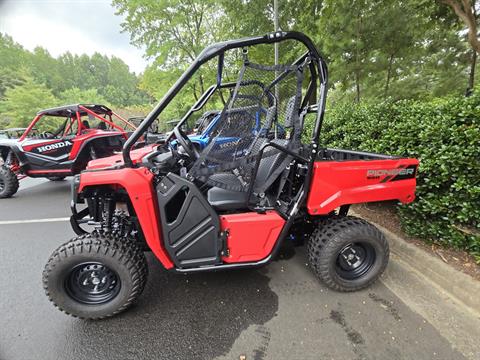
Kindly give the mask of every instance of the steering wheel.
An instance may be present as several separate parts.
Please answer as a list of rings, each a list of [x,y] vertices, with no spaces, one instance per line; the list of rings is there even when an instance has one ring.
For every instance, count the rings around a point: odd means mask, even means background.
[[[175,127],[173,131],[177,140],[183,148],[189,157],[195,160],[199,158],[200,155],[198,151],[191,140],[190,139],[180,128],[181,127]]]

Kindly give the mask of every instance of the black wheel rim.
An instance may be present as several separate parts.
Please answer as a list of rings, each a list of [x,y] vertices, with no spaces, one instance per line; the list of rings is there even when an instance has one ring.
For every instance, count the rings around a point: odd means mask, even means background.
[[[344,279],[349,280],[354,280],[363,277],[372,267],[375,261],[376,255],[374,247],[371,244],[363,242],[354,242],[356,243],[351,243],[343,247],[338,254],[336,261],[336,266],[335,266],[337,274]]]
[[[89,262],[76,265],[70,272],[67,277],[65,283],[65,288],[69,296],[78,302],[85,304],[96,305],[105,303],[111,300],[118,295],[121,285],[121,283],[117,273],[103,264],[98,262]]]
[[[5,187],[5,182],[3,178],[3,177],[0,176],[0,193],[2,193],[4,191]]]

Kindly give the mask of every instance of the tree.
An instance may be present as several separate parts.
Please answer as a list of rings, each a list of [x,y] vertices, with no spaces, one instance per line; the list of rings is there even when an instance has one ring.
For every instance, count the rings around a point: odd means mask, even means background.
[[[0,68],[6,68],[14,70],[28,65],[28,53],[18,43],[14,42],[12,38],[5,34],[0,33]]]
[[[98,93],[97,89],[82,90],[77,87],[66,90],[59,95],[59,101],[63,104],[75,104],[80,103],[109,105],[108,101],[99,94]]]
[[[130,33],[133,43],[137,45],[146,47],[146,57],[156,59],[150,73],[155,70],[164,71],[174,69],[184,69],[198,56],[200,52],[207,44],[211,44],[219,39],[218,25],[221,21],[221,9],[214,0],[206,0],[199,2],[191,0],[142,0],[133,2],[126,0],[114,0],[113,5],[117,7],[118,13],[126,16],[126,20],[122,25],[124,29]],[[205,91],[205,77],[201,73],[192,89],[197,97]]]
[[[32,52],[25,50],[10,37],[0,33],[0,100],[2,100],[6,90],[22,84],[25,78],[30,77],[36,84],[44,84],[51,91],[54,96],[59,97],[68,90],[73,90],[66,93],[71,102],[80,102],[80,99],[75,100],[72,96],[76,94],[83,95],[88,94],[87,98],[91,97],[91,92],[94,88],[101,102],[106,102],[118,107],[147,104],[152,100],[147,94],[139,88],[139,77],[134,73],[130,72],[128,65],[119,58],[113,56],[111,57],[96,53],[91,56],[85,54],[75,55],[68,52],[56,58],[52,57],[46,49],[38,47]],[[81,90],[87,93],[77,93]]]
[[[319,19],[320,35],[317,41],[323,44],[324,53],[329,54],[330,65],[332,72],[336,74],[337,85],[344,91],[354,91],[356,103],[360,102],[362,95],[362,84],[372,71],[374,55],[376,45],[375,38],[377,29],[375,20],[377,19],[375,11],[379,6],[376,0],[342,0],[338,1],[328,0],[324,4],[321,15]]]
[[[458,16],[460,20],[464,22],[468,29],[468,33],[467,37],[468,41],[473,49],[478,53],[480,53],[480,42],[477,31],[477,17],[475,7],[475,1],[469,0],[442,0],[443,3],[451,7]]]
[[[37,111],[46,108],[58,105],[58,101],[49,89],[43,84],[35,83],[32,77],[27,77],[23,84],[6,90],[4,100],[0,102],[0,113],[4,123],[8,123],[8,126],[22,127],[26,127],[34,117]]]
[[[30,71],[34,79],[38,83],[45,84],[48,88],[52,89],[53,93],[56,95],[64,89],[64,80],[59,72],[59,62],[53,57],[50,54],[46,49],[37,46],[32,53],[28,53]]]
[[[0,68],[0,100],[2,100],[5,94],[6,90],[22,84],[26,75],[29,72],[25,69],[14,70],[7,68]]]

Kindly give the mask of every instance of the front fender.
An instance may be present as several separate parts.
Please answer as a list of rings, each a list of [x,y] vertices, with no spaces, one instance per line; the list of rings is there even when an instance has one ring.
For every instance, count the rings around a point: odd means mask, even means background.
[[[28,161],[21,148],[19,143],[15,140],[2,140],[4,141],[0,141],[0,153],[1,157],[5,160],[5,158],[9,151],[11,151],[15,156],[18,159],[19,165],[22,169],[28,166]]]
[[[163,245],[160,224],[156,194],[153,187],[153,174],[146,168],[141,167],[139,168],[126,168],[96,171],[85,171],[80,174],[80,181],[77,188],[77,194],[81,192],[88,187],[109,186],[115,188],[122,187],[128,194],[143,232],[147,244],[155,255],[166,269],[171,269],[173,264]]]

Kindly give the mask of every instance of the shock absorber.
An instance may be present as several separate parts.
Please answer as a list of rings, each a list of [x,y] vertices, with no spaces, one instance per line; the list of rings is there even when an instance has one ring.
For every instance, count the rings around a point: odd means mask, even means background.
[[[110,232],[112,227],[112,221],[115,209],[115,202],[113,198],[111,197],[107,197],[103,198],[103,219],[102,226],[105,231]]]
[[[5,165],[11,169],[13,171],[11,172],[17,173],[19,170],[20,169],[19,164],[17,159],[14,155],[12,151],[9,151],[6,158],[5,163]]]

